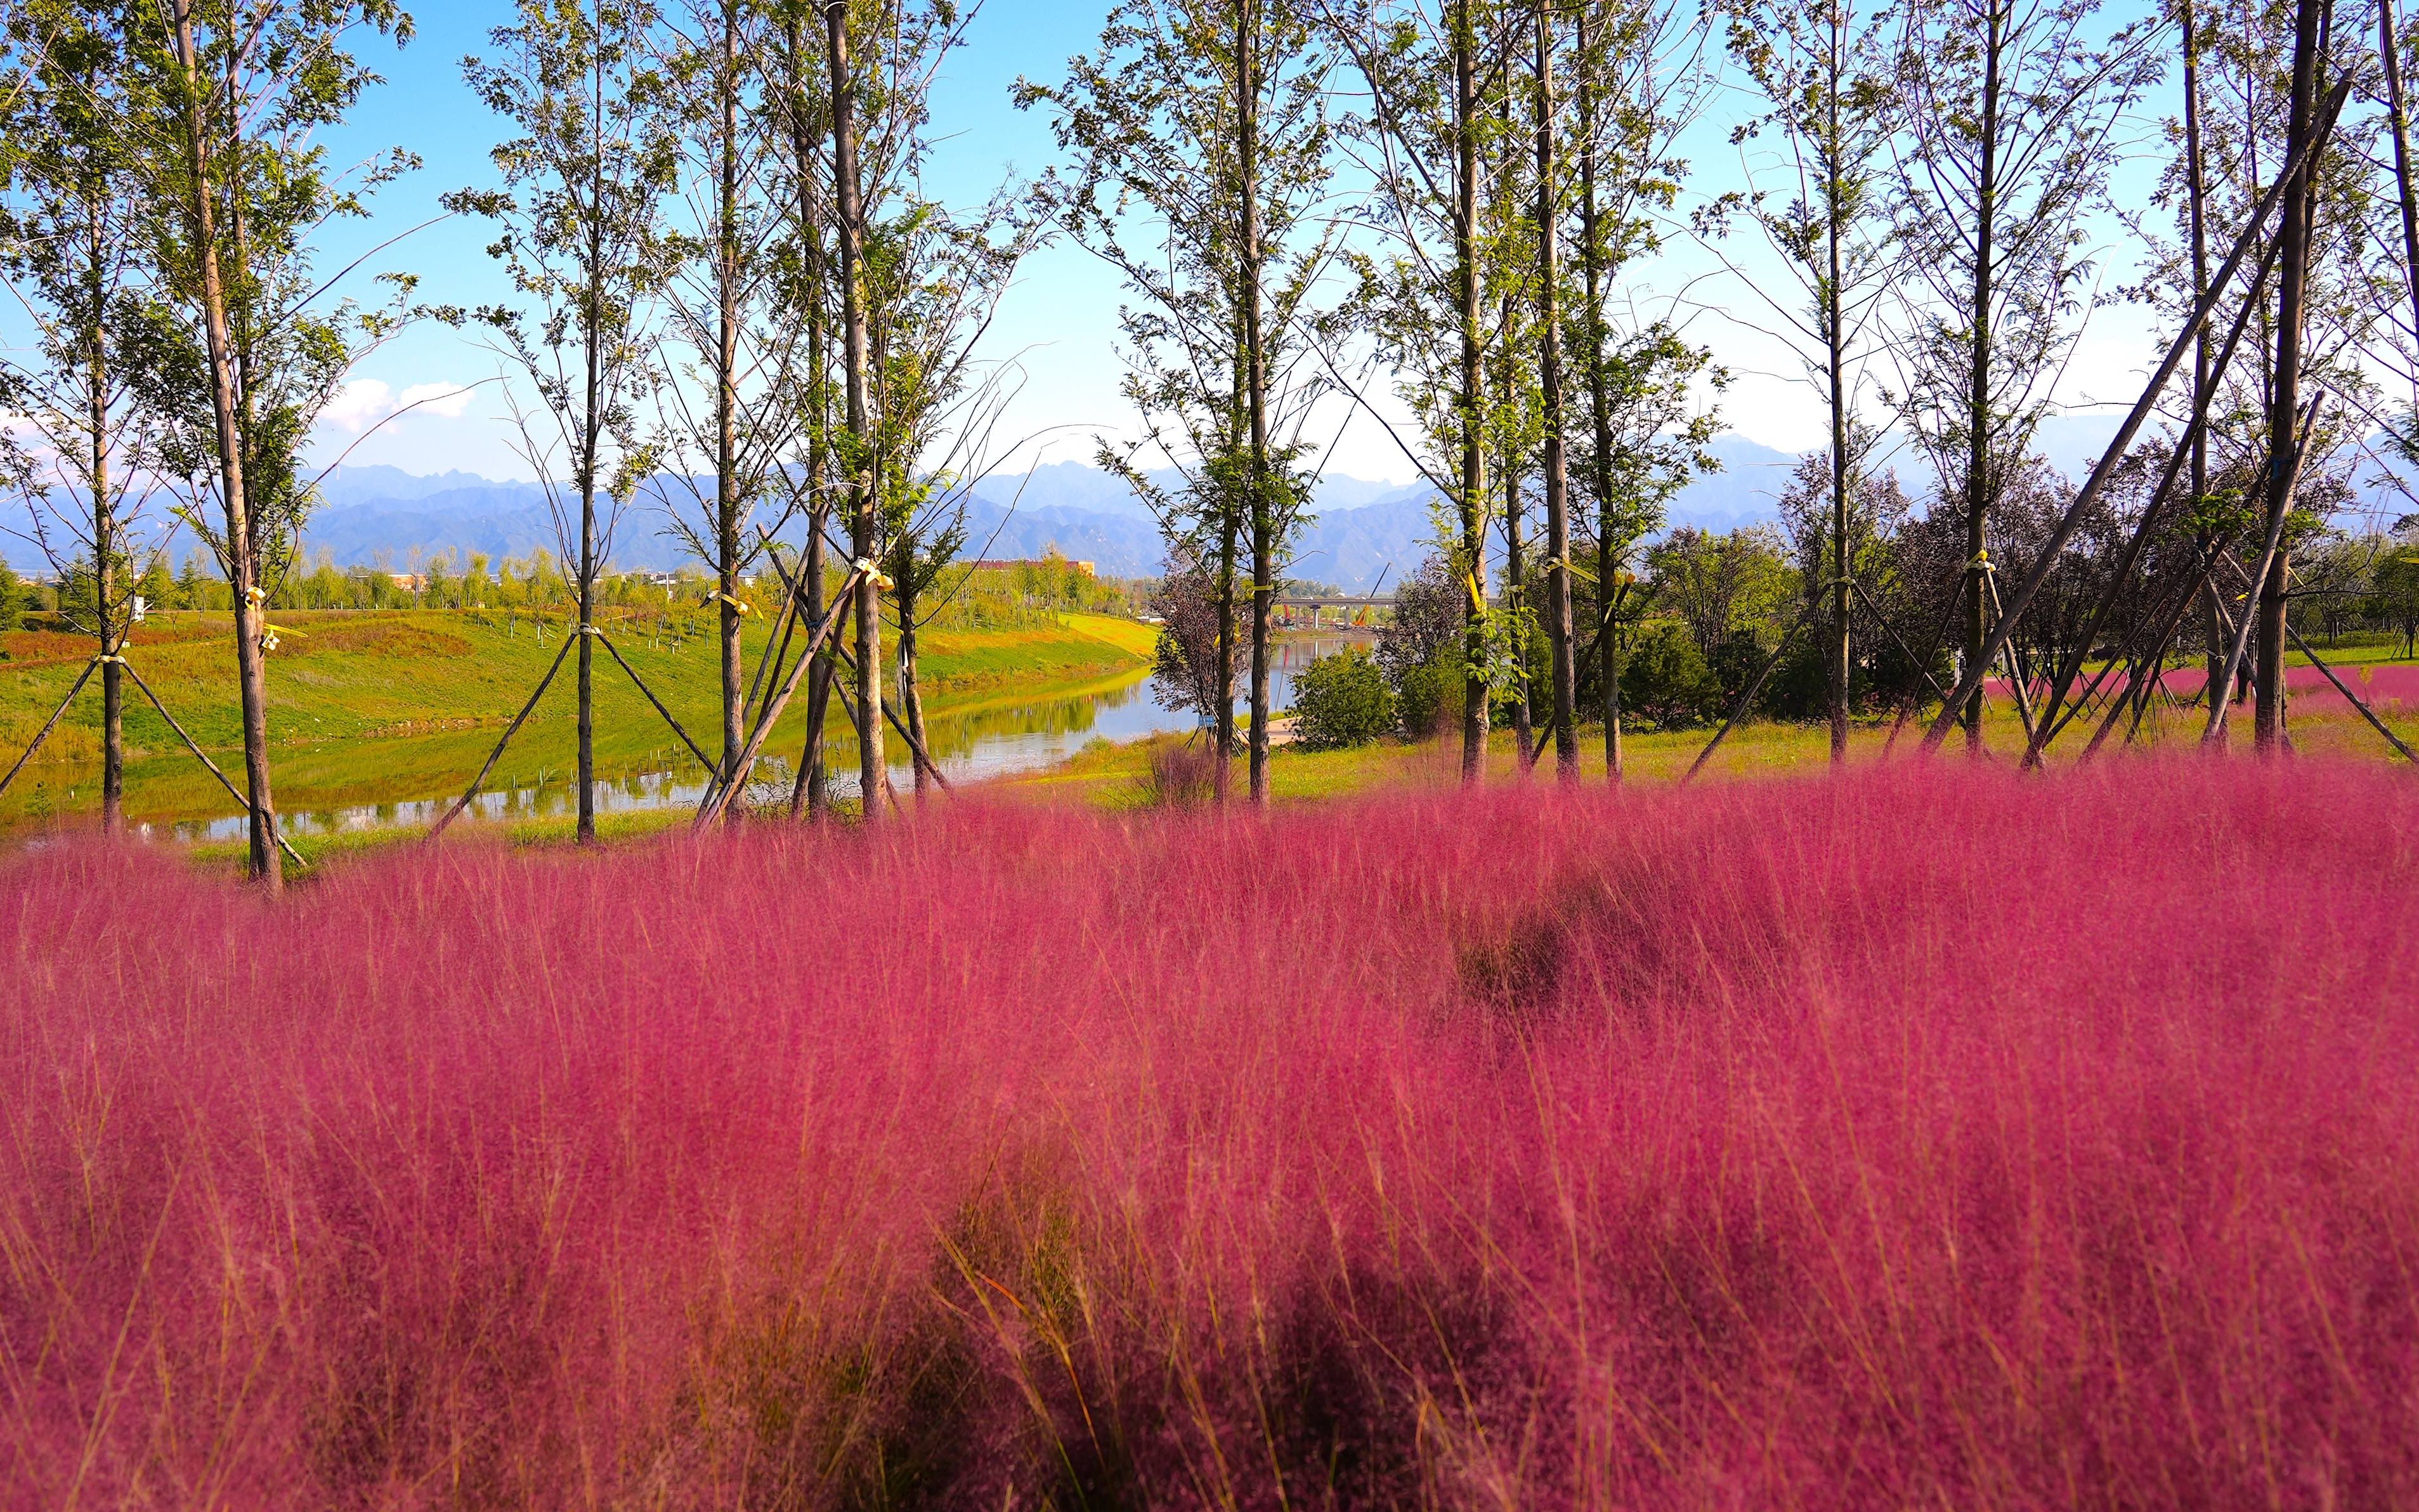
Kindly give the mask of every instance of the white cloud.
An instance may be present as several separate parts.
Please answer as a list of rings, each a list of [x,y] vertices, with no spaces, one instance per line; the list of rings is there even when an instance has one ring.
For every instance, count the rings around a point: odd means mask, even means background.
[[[450,419],[460,418],[474,390],[445,381],[412,385],[403,391],[396,402],[397,409],[410,409],[415,415],[433,415]]]
[[[320,424],[352,434],[357,434],[393,411],[392,392],[385,382],[373,378],[355,378],[346,382],[320,415]]]
[[[424,417],[460,419],[475,389],[450,382],[433,382],[409,385],[398,394],[383,380],[361,377],[346,382],[323,412],[319,421],[324,427],[349,435],[359,435],[390,420],[412,421]]]

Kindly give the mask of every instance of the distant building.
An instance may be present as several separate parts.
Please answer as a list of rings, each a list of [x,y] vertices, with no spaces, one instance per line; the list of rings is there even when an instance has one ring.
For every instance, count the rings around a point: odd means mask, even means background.
[[[1011,570],[1023,568],[1042,569],[1061,563],[1086,577],[1097,577],[1095,562],[1087,560],[1080,561],[1063,559],[985,559],[969,563],[976,570]]]
[[[424,574],[391,572],[387,575],[396,587],[416,594],[424,591],[426,586],[426,578]]]

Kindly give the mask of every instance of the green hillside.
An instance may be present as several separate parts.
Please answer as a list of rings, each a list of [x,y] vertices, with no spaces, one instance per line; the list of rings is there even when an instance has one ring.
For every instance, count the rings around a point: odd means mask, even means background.
[[[280,810],[405,802],[460,788],[563,645],[564,620],[487,610],[276,611],[280,643],[268,659],[270,724]],[[960,726],[1002,701],[1017,705],[1140,675],[1150,640],[1146,627],[1101,616],[1066,613],[1044,625],[1018,628],[926,631],[921,660],[927,712]],[[229,616],[182,612],[139,626],[128,656],[182,725],[235,777],[241,758]],[[718,656],[703,615],[625,616],[607,627],[625,658],[709,753],[718,750]],[[126,717],[130,813],[138,820],[177,820],[225,811],[225,795],[131,685]],[[96,802],[101,715],[97,678],[76,701],[39,757],[0,802],[0,824],[84,810]],[[89,640],[56,632],[22,631],[0,637],[0,748],[12,762],[92,656]],[[609,777],[695,766],[677,739],[610,657],[599,654],[594,666],[600,772]],[[566,663],[498,770],[495,786],[558,780],[575,761],[574,656]],[[774,756],[803,736],[804,699],[794,701],[766,748]],[[747,632],[750,674],[764,646],[762,629]]]

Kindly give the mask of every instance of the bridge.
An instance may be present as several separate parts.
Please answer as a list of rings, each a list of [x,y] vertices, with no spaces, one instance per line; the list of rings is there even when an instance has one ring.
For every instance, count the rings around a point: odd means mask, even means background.
[[[1276,620],[1281,625],[1317,627],[1331,625],[1336,627],[1368,626],[1376,622],[1379,610],[1391,610],[1396,601],[1391,596],[1361,595],[1319,596],[1279,594],[1272,600]]]

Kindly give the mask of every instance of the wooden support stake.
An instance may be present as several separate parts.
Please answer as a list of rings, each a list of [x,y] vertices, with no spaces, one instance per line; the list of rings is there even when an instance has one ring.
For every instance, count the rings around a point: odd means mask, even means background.
[[[1878,624],[1903,655],[1906,656],[1936,698],[1946,700],[1948,694],[1931,674],[1928,663],[1915,659],[1915,655],[1861,585],[1852,581],[1851,592],[1865,607],[1870,616]]]
[[[238,788],[166,709],[163,703],[130,662],[120,661],[127,672],[162,717],[183,741],[191,751],[250,816],[254,805],[247,794]],[[273,810],[266,811],[267,828],[278,847],[299,866],[307,868],[308,864],[284,837]]]
[[[1810,596],[1788,626],[1763,668],[1744,691],[1723,724],[1704,748],[1677,785],[1685,787],[1695,778],[1735,725],[1743,718],[1752,701],[1777,666],[1793,637],[1803,625],[1815,608],[1815,600]]]
[[[2359,698],[2319,656],[2288,618],[2286,625],[2287,631],[2293,643],[2384,739],[2405,759],[2419,764],[2419,755],[2389,728],[2365,702]],[[2242,567],[2229,560],[2228,564],[2241,576]]]
[[[2272,519],[2256,572],[2251,578],[2252,594],[2225,664],[2221,685],[2230,691],[2235,686],[2249,638],[2257,624],[2257,596],[2280,548],[2283,531],[2291,515],[2290,503],[2309,452],[2308,440],[2325,395],[2324,390],[2313,397],[2296,448],[2291,470],[2284,481],[2282,501],[2270,501]],[[2224,737],[2232,702],[2229,697],[2213,700],[2210,719],[2203,733],[2203,745],[2212,745]]]
[[[18,775],[45,742],[63,715],[100,664],[100,659],[97,657],[87,662],[70,688],[30,744],[11,767],[5,778],[0,778],[0,794],[4,794]]]
[[[2049,733],[2029,740],[2023,764],[2027,770],[2041,763],[2043,748],[2066,724],[2056,717],[2084,661],[2129,579],[2185,463],[2205,434],[2217,380],[2228,370],[2241,340],[2261,298],[2282,242],[2272,239],[2264,253],[2253,285],[2210,371],[2212,377],[2202,386],[2185,431],[2177,441],[2158,486],[2152,490],[2104,593],[2096,603],[2074,652],[2060,668],[2052,685],[2040,728]]]
[[[2263,194],[2236,242],[2105,452],[2043,546],[2039,560],[1986,640],[1977,665],[1967,668],[1951,702],[1926,731],[1923,749],[1935,750],[1956,721],[1958,712],[1979,688],[1985,672],[2039,592],[2088,510],[2109,480],[2179,365],[2285,193],[2325,143],[2355,80],[2348,74],[2329,95],[2319,114],[2319,126]]]
[[[783,680],[778,693],[761,712],[727,781],[709,793],[700,809],[695,827],[701,829],[718,817],[728,806],[732,795],[744,785],[763,742],[795,690],[800,677],[841,617],[835,611],[826,614],[809,643]],[[852,592],[865,574],[865,567],[853,567],[839,589],[840,595]]]
[[[2166,616],[2158,638],[2162,652],[2154,675],[2164,679],[2164,650],[2204,587],[2214,589],[2214,564],[2230,543],[2230,535],[2212,544],[2211,554],[2204,560],[2200,573],[2192,579]],[[2129,669],[2127,687],[2112,703],[2079,760],[2089,762],[2104,743],[2126,706],[2131,694],[2143,671],[2138,662]],[[2127,731],[2129,744],[2138,721]]]
[[[2028,751],[2035,744],[2035,721],[2030,708],[2026,686],[2026,672],[2010,637],[2003,644],[2003,657],[2010,680],[2011,692],[2027,741]],[[1996,587],[1996,571],[1985,569],[1980,575],[1991,597],[1993,609],[2004,617],[2004,607]]]
[[[574,633],[565,635],[557,655],[547,672],[511,722],[463,795],[439,819],[424,839],[431,843],[438,839],[473,800],[513,737],[534,708],[557,673],[569,652],[579,637]]]
[[[855,701],[836,678],[831,686],[840,698],[844,712],[858,733],[860,743],[865,737],[865,721]],[[885,770],[881,788],[893,814],[904,818],[904,811]],[[860,794],[861,804],[871,801]],[[886,714],[889,713],[886,703],[883,709]]]
[[[2288,619],[2286,627],[2292,641],[2336,688],[2392,746],[2406,760],[2419,764],[2419,754],[2398,737],[2373,711],[2367,703],[2358,697],[2315,652]]]
[[[954,795],[954,788],[920,741],[909,730],[886,700],[882,702],[882,711],[891,726],[908,745],[915,762],[934,778],[944,791]],[[844,645],[836,645],[835,650],[842,664],[854,670],[855,658]],[[844,704],[852,710],[851,717],[855,720],[854,705],[844,699]]]
[[[715,764],[689,735],[660,700],[656,697],[605,634],[600,630],[595,632],[596,638],[634,684],[710,774],[715,770]]]

